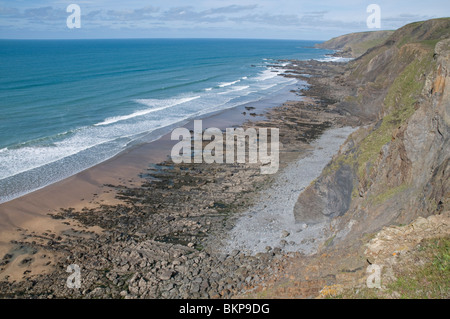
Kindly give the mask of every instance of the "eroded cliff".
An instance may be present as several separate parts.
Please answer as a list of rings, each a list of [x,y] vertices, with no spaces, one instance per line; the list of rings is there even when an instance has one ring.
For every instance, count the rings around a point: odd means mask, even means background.
[[[336,107],[351,115],[359,116],[363,125],[359,130],[352,134],[318,179],[314,182],[299,196],[294,212],[297,222],[314,223],[330,220],[332,224],[330,232],[331,244],[354,242],[361,239],[364,234],[376,232],[386,225],[408,223],[420,216],[427,216],[449,210],[450,171],[448,167],[449,160],[450,62],[450,18],[445,18],[410,24],[392,33],[384,43],[371,48],[359,58],[349,63],[344,73],[333,80],[342,90],[334,90],[346,93],[332,96],[337,101]]]
[[[391,36],[394,31],[371,31],[367,32],[352,33],[340,36],[334,38],[319,44],[315,47],[334,50],[339,50],[339,55],[347,57],[358,57],[366,52],[368,48],[384,43],[389,36]]]

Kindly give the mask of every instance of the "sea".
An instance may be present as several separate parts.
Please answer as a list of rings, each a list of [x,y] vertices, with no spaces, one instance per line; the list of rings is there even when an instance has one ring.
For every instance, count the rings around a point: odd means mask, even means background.
[[[295,84],[297,79],[280,76],[287,63],[279,60],[288,59],[306,60],[310,59],[327,60],[331,51],[314,48],[315,41],[226,39],[93,39],[89,40],[0,40],[0,203],[8,201],[68,177],[113,157],[131,147],[154,140],[190,119],[201,118],[210,114],[254,102],[263,101]]]

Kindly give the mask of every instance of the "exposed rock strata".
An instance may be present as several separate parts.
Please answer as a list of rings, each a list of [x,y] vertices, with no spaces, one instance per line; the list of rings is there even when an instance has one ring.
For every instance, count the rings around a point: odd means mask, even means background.
[[[336,98],[336,108],[342,107],[351,113],[363,117],[365,126],[353,134],[325,170],[320,178],[299,197],[295,211],[297,222],[315,222],[338,217],[333,220],[335,241],[359,240],[365,233],[375,232],[385,225],[396,223],[407,223],[420,216],[427,216],[449,210],[450,179],[448,166],[450,145],[449,113],[450,109],[450,49],[450,19],[437,19],[405,26],[394,33],[384,44],[373,49],[349,64],[343,77],[335,79],[333,87],[350,87],[348,96],[338,96],[330,89],[331,98]]]

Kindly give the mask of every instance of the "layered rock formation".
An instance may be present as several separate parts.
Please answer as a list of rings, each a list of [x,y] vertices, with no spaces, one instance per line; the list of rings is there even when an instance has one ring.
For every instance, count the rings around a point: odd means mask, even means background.
[[[364,125],[350,136],[339,152],[324,170],[321,176],[306,189],[299,197],[294,211],[297,222],[315,223],[327,220],[332,222],[333,243],[342,242],[350,243],[362,238],[363,234],[377,232],[383,225],[408,223],[419,216],[427,216],[449,210],[450,171],[448,166],[450,151],[449,143],[450,105],[450,18],[444,18],[410,24],[392,33],[383,44],[370,48],[365,54],[349,63],[343,75],[334,78],[334,89],[330,89],[330,99],[337,100],[335,107],[351,115],[357,115]]]

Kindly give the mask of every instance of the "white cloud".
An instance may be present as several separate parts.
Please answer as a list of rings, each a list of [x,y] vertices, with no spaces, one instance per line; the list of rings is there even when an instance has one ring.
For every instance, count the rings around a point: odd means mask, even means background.
[[[0,1],[0,37],[8,37],[8,31],[21,27],[24,33],[33,34],[34,29],[47,30],[50,38],[54,30],[66,30],[65,21],[68,15],[65,9],[69,3],[78,3],[81,7],[83,30],[77,30],[95,37],[115,37],[119,34],[117,30],[125,30],[132,38],[133,30],[151,35],[157,25],[161,37],[166,32],[167,36],[188,37],[197,30],[199,35],[228,37],[260,37],[315,38],[323,39],[349,32],[367,31],[366,21],[367,15],[366,6],[374,1],[368,0],[317,0],[313,1],[299,0],[192,0],[153,0],[149,2],[141,0],[84,0],[78,1],[70,0]],[[426,2],[415,0],[376,0],[382,10],[382,28],[387,29],[394,29],[410,22],[448,15],[443,8],[448,8],[448,0],[430,0]]]

